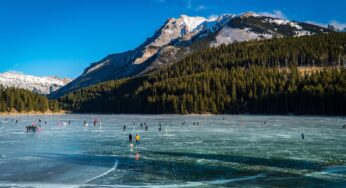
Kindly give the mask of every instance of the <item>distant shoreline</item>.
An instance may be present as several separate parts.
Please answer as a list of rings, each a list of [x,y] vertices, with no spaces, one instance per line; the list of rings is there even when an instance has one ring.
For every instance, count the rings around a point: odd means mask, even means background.
[[[74,112],[67,111],[53,112],[49,111],[44,113],[40,112],[24,112],[26,113],[12,112],[0,113],[0,117],[7,116],[36,116],[57,115],[169,115],[190,116],[215,116],[213,115],[221,116],[226,115],[224,116],[231,115],[236,115],[257,116],[307,116],[316,117],[314,116],[323,117],[346,117],[346,116],[342,115],[336,115],[338,114],[333,115],[329,115],[305,114],[255,114],[247,113],[231,114],[223,113],[225,114],[219,113],[205,113],[197,114],[199,113],[179,114],[169,114],[164,113],[160,114],[150,114],[142,113],[144,114],[138,113],[104,113],[90,112],[86,113]]]
[[[0,117],[3,116],[21,116],[36,115],[34,116],[41,115],[62,115],[71,114],[71,113],[66,111],[54,112],[49,111],[47,112],[25,112],[21,113],[17,112],[2,112],[0,113]]]

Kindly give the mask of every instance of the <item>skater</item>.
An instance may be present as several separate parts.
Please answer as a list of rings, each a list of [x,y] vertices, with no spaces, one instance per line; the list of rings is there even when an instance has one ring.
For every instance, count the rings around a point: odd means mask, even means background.
[[[129,143],[132,143],[132,134],[130,132],[129,137]]]
[[[140,142],[140,137],[137,133],[135,138],[136,142],[136,146],[139,146]]]

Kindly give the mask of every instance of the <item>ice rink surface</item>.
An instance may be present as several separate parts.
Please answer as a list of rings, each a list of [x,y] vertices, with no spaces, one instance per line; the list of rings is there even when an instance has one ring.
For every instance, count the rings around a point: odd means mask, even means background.
[[[0,118],[0,187],[138,187],[346,187],[346,129],[341,128],[346,122],[345,117],[293,116],[216,115],[63,115],[59,116],[9,116]],[[129,133],[141,135],[140,145],[131,148],[128,141]],[[37,124],[41,118],[40,131],[26,133],[26,125]],[[144,131],[147,124],[149,131]],[[126,124],[126,131],[122,130]],[[158,131],[161,123],[161,132]],[[93,125],[96,118],[96,126]]]

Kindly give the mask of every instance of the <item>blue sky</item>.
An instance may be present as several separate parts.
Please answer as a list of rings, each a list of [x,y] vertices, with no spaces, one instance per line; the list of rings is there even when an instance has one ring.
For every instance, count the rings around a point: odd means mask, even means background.
[[[308,21],[323,24],[333,23],[341,27],[346,27],[345,0],[331,0],[327,1],[317,0],[123,0],[0,0],[0,72],[11,71],[16,71],[39,76],[54,75],[65,77],[74,78],[81,74],[87,66],[109,54],[120,52],[135,48],[149,37],[170,17],[178,17],[182,14],[207,17],[227,13],[240,13],[250,11],[266,14],[270,14],[298,21]]]

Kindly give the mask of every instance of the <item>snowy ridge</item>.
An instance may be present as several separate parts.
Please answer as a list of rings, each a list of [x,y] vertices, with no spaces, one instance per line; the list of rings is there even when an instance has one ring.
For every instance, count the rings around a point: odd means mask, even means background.
[[[64,86],[72,80],[68,79],[62,79],[55,77],[38,77],[30,75],[25,75],[21,73],[13,72],[6,72],[4,73],[0,73],[0,85],[4,86],[5,87],[13,87],[25,89],[41,94],[48,94]]]
[[[51,95],[53,97],[60,97],[69,92],[80,88],[89,86],[100,82],[145,74],[146,72],[157,69],[165,65],[177,62],[196,50],[211,47],[217,47],[223,44],[230,44],[244,41],[288,37],[296,37],[330,32],[334,32],[333,30],[323,27],[307,23],[293,21],[261,15],[251,12],[240,14],[225,14],[206,18],[198,16],[192,17],[186,15],[182,15],[177,18],[170,18],[149,38],[142,44],[136,48],[122,53],[112,54],[101,60],[90,65],[82,75],[66,86]]]
[[[199,34],[204,31],[213,32],[217,30],[220,26],[220,22],[222,21],[225,16],[213,17],[208,19],[203,17],[190,17],[186,15],[182,15],[178,18],[172,18],[168,19],[166,23],[156,32],[156,36],[149,41],[149,44],[145,46],[140,56],[134,59],[134,64],[140,64],[144,62],[158,53],[161,49],[175,41],[188,41]]]
[[[174,46],[173,42],[180,41],[189,41],[195,38],[204,38],[215,32],[216,34],[215,40],[210,43],[211,48],[224,44],[229,44],[238,41],[238,42],[259,39],[268,39],[275,36],[279,37],[283,37],[281,33],[277,32],[277,28],[274,26],[286,26],[295,34],[292,36],[301,36],[315,34],[306,30],[296,22],[282,19],[263,16],[252,12],[246,13],[237,15],[231,14],[226,14],[218,16],[212,16],[208,19],[200,16],[192,17],[186,15],[182,15],[178,18],[169,18],[163,26],[158,30],[157,30],[155,35],[146,42],[146,45],[139,49],[138,49],[138,54],[133,58],[132,63],[137,65],[143,63],[155,55],[157,55],[161,49],[168,45]],[[242,19],[244,22],[251,17],[255,18],[261,21],[263,23],[274,27],[265,31],[267,33],[258,33],[254,28],[248,27],[243,28],[239,26],[228,26],[228,22],[234,19]],[[90,72],[99,68],[105,65],[105,62],[101,62],[93,68],[90,68]]]
[[[156,54],[157,54],[160,49],[166,45],[170,44],[173,41],[178,39],[189,40],[197,33],[199,32],[200,28],[199,26],[208,19],[201,17],[190,17],[185,15],[181,15],[178,19],[172,18],[168,19],[165,25],[161,27],[162,28],[155,33],[157,34],[156,38],[152,38],[148,45],[146,45],[142,51],[140,56],[139,56],[134,60],[134,64],[140,64],[144,62]]]
[[[223,44],[229,44],[238,41],[238,42],[259,39],[269,39],[275,36],[278,37],[285,37],[286,34],[279,33],[277,27],[287,27],[285,28],[294,34],[290,35],[295,37],[315,34],[315,33],[305,29],[297,22],[278,18],[274,18],[260,15],[252,12],[237,15],[231,14],[226,14],[218,16],[212,16],[208,19],[203,17],[190,17],[182,14],[179,18],[170,18],[162,28],[157,32],[158,34],[154,41],[148,44],[146,48],[153,46],[160,49],[166,45],[170,45],[174,41],[187,41],[196,38],[203,38],[208,36],[213,33],[216,33],[215,40],[209,45],[213,47]],[[252,27],[246,25],[252,18],[257,19],[269,27],[264,33],[260,33],[255,29],[256,25],[252,25]],[[145,49],[142,57],[139,57],[140,60],[135,60],[135,63],[141,63],[156,54],[160,50],[157,49],[149,51]],[[235,19],[240,19],[244,22],[245,26],[231,26],[227,23]],[[261,28],[263,26],[257,26]],[[324,30],[320,31],[324,33]]]
[[[182,20],[183,24],[187,27],[187,31],[190,32],[191,32],[197,28],[200,24],[206,21],[207,21],[207,19],[203,17],[191,17],[184,15],[182,15],[180,19]]]

